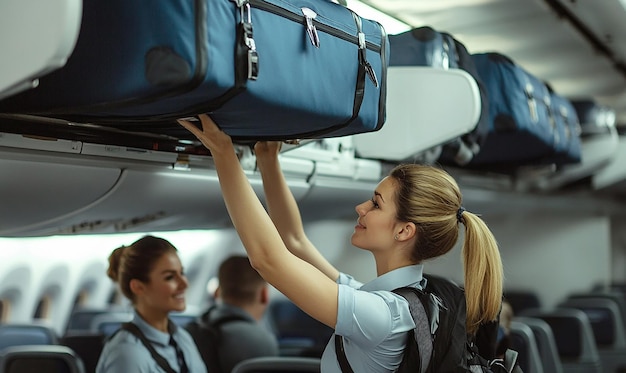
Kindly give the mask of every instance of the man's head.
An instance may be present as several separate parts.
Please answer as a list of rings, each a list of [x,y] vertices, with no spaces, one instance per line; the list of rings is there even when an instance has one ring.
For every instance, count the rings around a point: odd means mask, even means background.
[[[268,291],[266,282],[250,264],[249,260],[246,256],[238,255],[234,255],[224,260],[220,266],[218,272],[219,285],[216,293],[216,297],[220,298],[224,303],[243,308],[245,308],[259,304],[266,305],[268,301]]]

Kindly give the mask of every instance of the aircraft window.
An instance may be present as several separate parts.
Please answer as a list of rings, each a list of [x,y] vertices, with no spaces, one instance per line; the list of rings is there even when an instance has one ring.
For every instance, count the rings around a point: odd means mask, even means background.
[[[44,296],[39,302],[35,311],[34,318],[37,319],[44,319],[48,318],[50,309],[51,299],[49,296]]]
[[[108,299],[108,304],[113,305],[117,305],[122,304],[122,296],[120,291],[119,291],[116,286],[111,292]]]
[[[87,290],[86,289],[82,289],[77,295],[74,302],[74,308],[85,305],[89,296],[89,294]]]
[[[10,308],[10,302],[6,299],[1,299],[0,302],[0,323],[4,323],[8,320]]]

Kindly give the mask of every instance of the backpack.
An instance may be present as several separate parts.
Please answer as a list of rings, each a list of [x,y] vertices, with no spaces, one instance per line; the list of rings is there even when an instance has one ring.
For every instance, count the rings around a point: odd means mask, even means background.
[[[424,275],[428,282],[425,290],[406,287],[395,289],[394,292],[406,298],[416,325],[416,329],[410,330],[402,361],[395,373],[523,373],[517,364],[517,352],[508,349],[503,360],[495,358],[496,340],[498,329],[498,321],[482,324],[474,337],[466,333],[466,307],[464,290],[447,279],[431,275]],[[335,347],[339,364],[343,373],[353,373],[344,351],[342,337],[335,334]],[[428,341],[430,335],[431,342]]]
[[[211,321],[210,314],[217,307],[213,305],[202,315],[197,319],[187,324],[185,328],[190,334],[194,340],[202,358],[207,368],[208,373],[229,373],[224,372],[220,364],[220,354],[221,326],[226,323],[236,321],[241,321],[252,322],[248,319],[239,315],[228,315]]]
[[[413,288],[400,288],[393,291],[406,298],[409,303],[412,315],[416,323],[416,328],[410,331],[408,340],[403,359],[397,372],[450,373],[470,372],[475,373],[522,373],[517,363],[517,352],[510,349],[506,351],[504,359],[495,358],[495,350],[498,327],[498,321],[481,324],[475,336],[468,335],[466,331],[466,306],[464,290],[449,280],[431,275],[425,275],[427,286],[423,291]],[[420,328],[424,329],[424,323],[430,332],[432,340],[432,347],[426,344],[427,338],[417,338],[416,333]],[[427,351],[431,349],[432,353],[426,366],[420,362],[420,351]],[[426,317],[422,317],[425,311]]]

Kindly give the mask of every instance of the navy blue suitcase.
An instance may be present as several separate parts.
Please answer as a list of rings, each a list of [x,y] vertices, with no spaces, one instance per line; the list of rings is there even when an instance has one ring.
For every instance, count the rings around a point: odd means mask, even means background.
[[[486,90],[479,76],[471,56],[464,44],[450,34],[438,31],[428,26],[423,26],[399,34],[389,35],[389,40],[391,52],[389,66],[429,66],[447,69],[457,68],[468,72],[476,81],[481,97],[481,113],[476,127],[470,132],[443,145],[438,161],[443,164],[460,165],[466,165],[479,151],[486,138],[488,130],[488,100]]]
[[[389,66],[428,66],[444,68],[455,68],[457,59],[456,56],[454,40],[450,35],[438,31],[429,26],[423,26],[399,34],[389,35],[390,53]]]
[[[582,155],[581,152],[581,127],[577,113],[573,105],[569,100],[555,92],[551,90],[551,100],[552,112],[556,122],[557,130],[555,142],[556,153],[554,157],[554,163],[558,165],[580,163]]]
[[[472,55],[479,74],[486,87],[489,99],[489,133],[479,153],[472,159],[470,166],[500,165],[513,166],[550,162],[550,158],[556,153],[555,143],[557,130],[550,103],[550,93],[545,83],[524,69],[506,56],[495,52]]]
[[[81,30],[75,50],[64,67],[42,78],[38,87],[0,102],[0,112],[29,114],[104,125],[126,130],[164,134],[184,138],[190,135],[174,120],[208,112],[224,130],[236,139],[282,139],[330,137],[373,131],[380,129],[385,120],[386,70],[389,56],[388,39],[382,26],[377,22],[361,18],[344,6],[325,0],[196,0],[174,1],[122,0],[85,0]]]

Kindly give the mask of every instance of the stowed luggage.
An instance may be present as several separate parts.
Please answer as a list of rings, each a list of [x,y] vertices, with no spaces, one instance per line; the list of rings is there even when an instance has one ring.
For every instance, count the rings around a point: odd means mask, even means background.
[[[464,44],[448,33],[438,31],[428,26],[424,26],[402,33],[389,36],[391,52],[389,66],[428,66],[446,69],[460,69],[470,74],[477,83],[481,101],[481,109],[480,116],[476,125],[472,130],[462,136],[451,139],[442,146],[438,161],[445,164],[466,165],[479,151],[488,133],[488,101],[487,94],[470,54]],[[428,123],[422,123],[419,125],[428,125]]]
[[[493,52],[472,55],[480,76],[486,87],[489,99],[489,133],[486,140],[477,156],[473,158],[471,165],[518,165],[550,163],[554,162],[553,156],[558,152],[557,147],[558,128],[552,112],[550,92],[544,83],[506,56]]]
[[[359,17],[346,7],[327,0],[190,0],[177,2],[112,0],[104,1],[86,0],[80,35],[75,49],[66,66],[42,78],[38,87],[0,102],[0,112],[37,115],[105,125],[127,130],[164,134],[184,138],[190,135],[174,120],[208,112],[227,133],[238,139],[282,139],[327,137],[374,131],[382,126],[385,120],[386,70],[388,58],[387,36],[379,23]]]
[[[571,101],[555,92],[548,86],[550,93],[552,113],[555,121],[557,130],[555,140],[555,153],[552,158],[556,164],[565,164],[580,163],[582,155],[581,152],[581,127],[578,116],[574,106]]]

